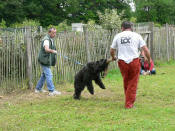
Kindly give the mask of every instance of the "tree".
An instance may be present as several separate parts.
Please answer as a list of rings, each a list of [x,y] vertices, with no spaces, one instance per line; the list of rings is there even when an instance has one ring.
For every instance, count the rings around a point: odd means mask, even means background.
[[[114,0],[80,0],[79,3],[78,10],[76,12],[72,13],[72,21],[78,22],[83,21],[86,23],[89,19],[94,20],[97,22],[95,23],[99,23],[99,18],[97,12],[99,11],[103,13],[105,12],[105,9],[117,9],[119,13],[120,13],[124,11],[123,19],[124,18],[128,18],[128,20],[131,16],[131,9],[128,3],[127,4],[124,0],[122,1],[123,0],[118,1]]]
[[[137,22],[151,22],[149,21],[157,22],[163,24],[167,23],[172,24],[174,24],[175,22],[175,10],[174,5],[175,7],[175,1],[171,0],[141,0],[143,1],[137,0],[133,0],[135,1],[136,9],[135,13],[137,20]]]
[[[0,18],[1,18],[0,20],[4,19],[5,20],[7,25],[9,26],[12,23],[19,22],[23,21],[25,17],[22,6],[22,1],[20,0],[9,0],[3,1],[1,0],[0,3]]]
[[[111,9],[113,10],[106,9],[104,14],[103,14],[100,12],[98,12],[99,18],[100,18],[100,22],[103,28],[110,30],[116,29],[119,30],[121,29],[121,19],[119,15],[117,14],[117,10],[115,9]]]
[[[85,23],[90,20],[90,19],[95,21],[97,23],[99,22],[99,18],[97,14],[97,11],[104,13],[105,9],[117,9],[119,13],[124,12],[123,18],[125,18],[129,19],[131,16],[131,10],[127,0],[6,0],[2,1],[2,0],[0,2],[0,18],[3,18],[9,26],[11,24],[24,21],[25,19],[29,19],[36,20],[40,22],[42,26],[55,25],[57,25],[67,19],[68,24],[75,22],[83,22]]]

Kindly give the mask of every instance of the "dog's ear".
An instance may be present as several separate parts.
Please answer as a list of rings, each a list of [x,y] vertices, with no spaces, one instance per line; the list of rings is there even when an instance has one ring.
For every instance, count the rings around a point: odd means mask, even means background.
[[[97,72],[98,68],[97,63],[96,65],[97,61],[96,63],[92,62],[89,62],[87,65],[88,68],[93,72]],[[99,61],[98,60],[98,62],[99,62]]]

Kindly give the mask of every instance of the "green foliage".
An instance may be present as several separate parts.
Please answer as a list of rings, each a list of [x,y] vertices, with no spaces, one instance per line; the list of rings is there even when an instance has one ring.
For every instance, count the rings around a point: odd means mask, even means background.
[[[70,27],[67,23],[67,20],[64,20],[64,21],[59,24],[58,23],[57,29],[59,32],[64,31],[71,31],[71,25]]]
[[[156,22],[157,23],[154,23],[155,28],[156,27],[159,27],[160,29],[161,25],[161,24]]]
[[[11,25],[11,27],[16,28],[25,27],[26,26],[30,26],[35,27],[40,26],[40,23],[39,22],[35,20],[36,21],[32,20],[28,20],[26,19],[21,23],[15,23]]]
[[[23,10],[23,2],[20,0],[10,0],[6,1],[6,0],[5,1],[1,0],[0,5],[0,18],[3,18],[6,22],[7,26],[11,26],[9,25],[16,22],[20,22],[24,20],[25,16],[25,14]]]
[[[0,28],[6,28],[6,23],[3,18],[0,24]]]
[[[97,27],[101,28],[100,27],[100,26],[96,24],[94,20],[89,20],[87,23],[87,27],[89,31],[97,30]]]
[[[104,12],[105,9],[117,9],[120,14],[124,9],[125,11],[124,18],[129,18],[131,17],[130,8],[129,4],[124,1],[108,0],[56,0],[50,0],[52,1],[46,0],[7,0],[5,1],[1,1],[0,4],[0,18],[3,18],[6,22],[7,26],[11,26],[10,25],[15,23],[19,23],[25,19],[29,19],[36,20],[40,22],[42,26],[46,27],[50,25],[57,25],[67,19],[68,24],[73,23],[83,22],[85,23],[91,19],[98,23],[99,17],[98,19],[97,11]]]
[[[136,23],[137,22],[137,18],[135,17],[131,17],[130,20],[132,23]]]
[[[174,24],[175,22],[175,10],[174,5],[175,7],[175,1],[171,0],[145,0],[139,1],[141,0],[135,0],[136,5],[136,9],[135,13],[137,17],[137,22],[151,22],[149,21],[156,22],[162,24],[168,23],[170,24]]]
[[[56,28],[57,32],[67,31],[71,31],[72,28],[70,28],[72,27],[67,24],[67,20],[64,20],[64,21],[57,25],[58,26],[50,25],[48,26],[48,30],[51,26],[52,27]]]
[[[173,60],[171,60],[167,62],[162,61],[158,60],[153,63],[158,67],[166,66],[170,65],[172,65],[170,66],[175,65],[175,61]]]
[[[106,9],[104,14],[103,14],[100,12],[98,12],[99,18],[100,18],[100,22],[101,24],[104,29],[113,30],[111,29],[116,29],[120,30],[121,26],[121,19],[119,15],[117,14],[117,10],[115,9],[111,9],[113,10]]]

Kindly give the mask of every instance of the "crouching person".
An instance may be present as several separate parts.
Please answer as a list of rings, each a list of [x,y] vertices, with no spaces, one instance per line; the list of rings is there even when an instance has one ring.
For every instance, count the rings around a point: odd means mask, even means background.
[[[42,73],[40,78],[37,84],[35,89],[35,93],[46,92],[48,92],[42,89],[42,88],[46,80],[48,91],[50,96],[56,95],[60,95],[62,93],[60,92],[55,90],[55,87],[52,80],[53,75],[52,74],[50,66],[55,66],[56,62],[56,55],[57,53],[53,39],[56,35],[56,29],[54,28],[50,28],[47,35],[44,38],[41,43],[41,48],[39,54],[38,60],[40,64],[42,69]]]
[[[152,59],[151,60],[149,65],[148,60],[143,51],[141,54],[142,55],[141,60],[141,69],[140,74],[143,75],[151,75],[156,74],[156,71],[154,67],[154,63]]]

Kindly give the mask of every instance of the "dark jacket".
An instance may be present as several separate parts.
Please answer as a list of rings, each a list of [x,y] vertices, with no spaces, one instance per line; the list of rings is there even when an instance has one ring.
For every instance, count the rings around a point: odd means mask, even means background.
[[[43,46],[45,40],[49,40],[49,49],[57,50],[56,49],[54,42],[52,43],[51,39],[49,35],[46,35],[43,39],[41,43],[41,47],[38,58],[39,63],[45,66],[55,66],[56,62],[56,54],[46,52],[44,47]]]

